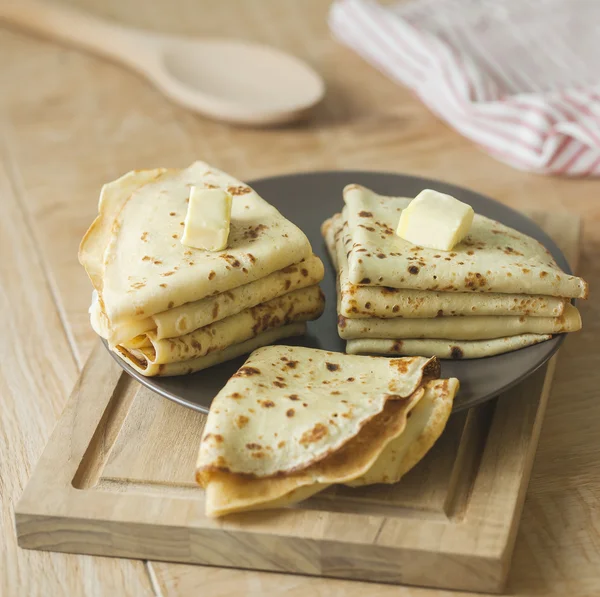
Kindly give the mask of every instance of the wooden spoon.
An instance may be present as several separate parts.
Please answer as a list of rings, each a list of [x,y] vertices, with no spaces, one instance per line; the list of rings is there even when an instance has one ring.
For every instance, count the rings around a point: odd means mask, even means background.
[[[240,124],[255,125],[279,124],[300,118],[323,97],[325,88],[322,78],[305,63],[294,57],[269,47],[250,43],[221,39],[196,40],[144,32],[105,22],[65,7],[32,0],[0,0],[0,21],[19,26],[41,35],[59,40],[124,64],[146,77],[169,98],[185,107],[216,119]]]

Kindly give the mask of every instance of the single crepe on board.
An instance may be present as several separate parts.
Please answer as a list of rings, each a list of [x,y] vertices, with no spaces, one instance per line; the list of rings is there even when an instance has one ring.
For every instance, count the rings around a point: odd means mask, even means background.
[[[96,332],[107,340],[112,350],[143,375],[179,375],[193,372],[251,351],[258,347],[305,331],[305,322],[320,316],[324,307],[324,298],[318,286],[324,274],[323,263],[314,255],[305,234],[244,183],[202,162],[197,162],[185,169],[160,169],[131,172],[102,188],[98,216],[82,240],[79,258],[91,280],[95,291],[90,312],[92,325]],[[231,223],[227,248],[221,251],[208,251],[189,247],[181,243],[191,187],[225,190],[232,195]]]
[[[437,356],[441,358],[476,358],[504,353],[550,339],[552,334],[576,331],[582,327],[578,310],[569,301],[569,297],[587,297],[587,284],[580,278],[563,273],[543,246],[535,240],[485,217],[476,214],[468,236],[448,252],[418,247],[398,237],[394,231],[401,212],[410,203],[410,199],[380,196],[358,185],[351,185],[344,190],[345,210],[323,223],[322,232],[337,271],[338,305],[338,332],[347,342],[346,351],[351,354],[376,354]]]
[[[336,483],[356,486],[378,483],[395,483],[427,453],[444,429],[459,385],[457,379],[439,379],[440,367],[437,359],[417,357],[393,359],[347,355],[302,347],[272,346],[256,350],[213,400],[202,437],[197,466],[197,482],[206,489],[206,514],[214,517],[245,511],[280,507],[296,503]]]

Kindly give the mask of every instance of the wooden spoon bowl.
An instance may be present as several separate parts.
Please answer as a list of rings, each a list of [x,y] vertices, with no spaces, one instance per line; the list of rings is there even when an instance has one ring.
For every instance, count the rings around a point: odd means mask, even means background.
[[[270,47],[251,43],[222,39],[196,39],[143,32],[108,23],[67,8],[33,0],[0,0],[0,22],[18,26],[38,34],[67,43],[126,65],[144,76],[173,101],[211,118],[246,125],[272,125],[297,120],[322,99],[325,89],[323,80],[313,69],[299,59]]]

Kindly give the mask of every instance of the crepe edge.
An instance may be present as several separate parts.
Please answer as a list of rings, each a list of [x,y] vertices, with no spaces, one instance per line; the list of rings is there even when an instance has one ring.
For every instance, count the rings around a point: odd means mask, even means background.
[[[406,340],[380,339],[355,339],[346,341],[346,353],[356,355],[371,355],[406,356],[416,354],[423,356],[435,356],[440,359],[457,360],[469,360],[499,355],[518,350],[552,339],[553,334],[523,334],[502,338],[466,341],[457,341],[442,339],[410,339]],[[493,343],[495,347],[479,353],[475,352],[488,343]]]
[[[102,280],[95,279],[95,274],[90,273],[90,267],[91,251],[89,251],[89,245],[97,235],[101,235],[103,231],[103,226],[109,224],[106,219],[111,216],[107,212],[110,207],[106,193],[120,184],[126,183],[128,178],[140,177],[138,181],[132,180],[132,188],[126,193],[121,198],[113,217],[110,222],[110,230],[111,234],[116,219],[133,194],[142,187],[156,180],[164,174],[175,169],[157,168],[154,169],[133,170],[124,174],[117,179],[102,186],[98,203],[98,214],[84,235],[79,245],[78,252],[78,259],[88,275],[93,286],[100,293],[102,289]],[[106,248],[102,247],[102,257]]]
[[[346,444],[356,437],[367,424],[384,411],[388,401],[411,399],[415,393],[428,382],[439,378],[441,374],[441,365],[436,357],[431,357],[426,359],[421,367],[417,378],[411,392],[405,395],[393,393],[391,389],[385,395],[379,408],[360,421],[353,434],[339,438],[339,441],[317,456],[296,466],[276,471],[264,476],[258,476],[252,473],[246,473],[223,468],[212,464],[200,465],[200,453],[199,453],[196,466],[196,479],[199,485],[204,486],[203,475],[214,473],[224,473],[238,476],[242,478],[259,480],[297,474],[322,461],[329,456],[343,448]],[[398,367],[396,362],[403,359],[389,359],[389,368]]]
[[[402,412],[401,426],[397,433],[387,438],[376,453],[371,456],[369,461],[363,464],[360,471],[342,475],[334,481],[323,481],[319,480],[318,474],[310,478],[310,467],[318,467],[324,463],[325,458],[313,463],[305,469],[293,472],[289,475],[285,475],[282,479],[299,477],[299,484],[295,487],[286,491],[263,503],[255,501],[240,507],[232,507],[210,508],[208,499],[206,503],[206,515],[212,518],[216,518],[236,513],[269,509],[291,505],[322,491],[333,484],[342,484],[366,473],[393,439],[399,436],[405,430],[409,412],[418,404],[424,393],[424,388],[422,384],[402,400],[406,407]],[[361,431],[367,431],[367,425],[364,425],[350,440],[334,451],[326,455],[334,457],[338,451],[346,447],[352,439],[356,439]],[[223,475],[231,475],[234,481],[243,481],[243,477],[239,474],[229,473],[219,473]],[[267,484],[273,477],[254,479],[254,482]],[[383,409],[368,421],[372,422],[378,415],[383,415]],[[207,494],[210,490],[210,480],[206,489]],[[384,403],[384,408],[390,402],[395,402],[389,400]]]
[[[374,481],[368,480],[368,475],[379,462],[386,456],[385,452],[390,449],[395,441],[401,438],[402,433],[390,441],[373,466],[363,475],[347,483],[346,486],[359,487],[380,483],[389,484],[395,484],[425,457],[438,440],[445,428],[453,406],[454,400],[460,388],[460,381],[456,378],[448,378],[430,381],[425,386],[425,395],[414,408],[413,421],[417,411],[424,403],[427,398],[427,392],[431,384],[444,383],[444,392],[441,396],[434,392],[432,399],[431,411],[417,437],[412,441],[402,459],[400,465],[396,464],[394,476],[390,478],[383,477]],[[403,433],[408,429],[409,421]]]
[[[304,335],[307,329],[306,322],[298,322],[268,330],[240,343],[233,344],[220,351],[215,351],[203,356],[193,359],[160,365],[153,365],[148,374],[148,369],[144,370],[137,367],[122,355],[117,348],[114,352],[124,361],[138,372],[146,377],[167,377],[191,374],[236,358],[243,355],[248,354],[257,348],[273,343],[285,338]]]
[[[394,315],[386,316],[364,312],[357,316],[354,312],[342,311],[342,296],[340,285],[337,252],[337,241],[342,229],[340,223],[343,213],[336,213],[321,224],[321,233],[327,249],[329,257],[336,271],[338,303],[338,316],[349,320],[380,319],[396,319]],[[521,316],[555,318],[563,317],[568,308],[571,299],[564,297],[556,297],[548,295],[519,295],[505,292],[506,296],[536,299],[541,300],[552,300],[558,302],[558,312],[545,314],[527,313],[517,311],[508,313],[491,313],[481,316],[498,316],[517,317]],[[401,319],[438,319],[432,316],[428,317],[418,316],[409,317],[405,315]],[[404,289],[394,289],[400,293]],[[436,291],[421,291],[426,292],[436,293]],[[490,293],[494,296],[501,293]]]

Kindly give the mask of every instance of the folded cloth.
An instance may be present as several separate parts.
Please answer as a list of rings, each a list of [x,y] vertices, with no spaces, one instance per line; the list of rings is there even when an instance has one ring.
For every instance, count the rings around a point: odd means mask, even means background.
[[[329,25],[336,38],[396,81],[410,87],[429,109],[497,159],[520,169],[544,173],[588,176],[600,174],[600,83],[596,65],[600,43],[596,29],[600,16],[600,3],[562,0],[416,0],[383,6],[372,0],[336,0],[330,12]]]

